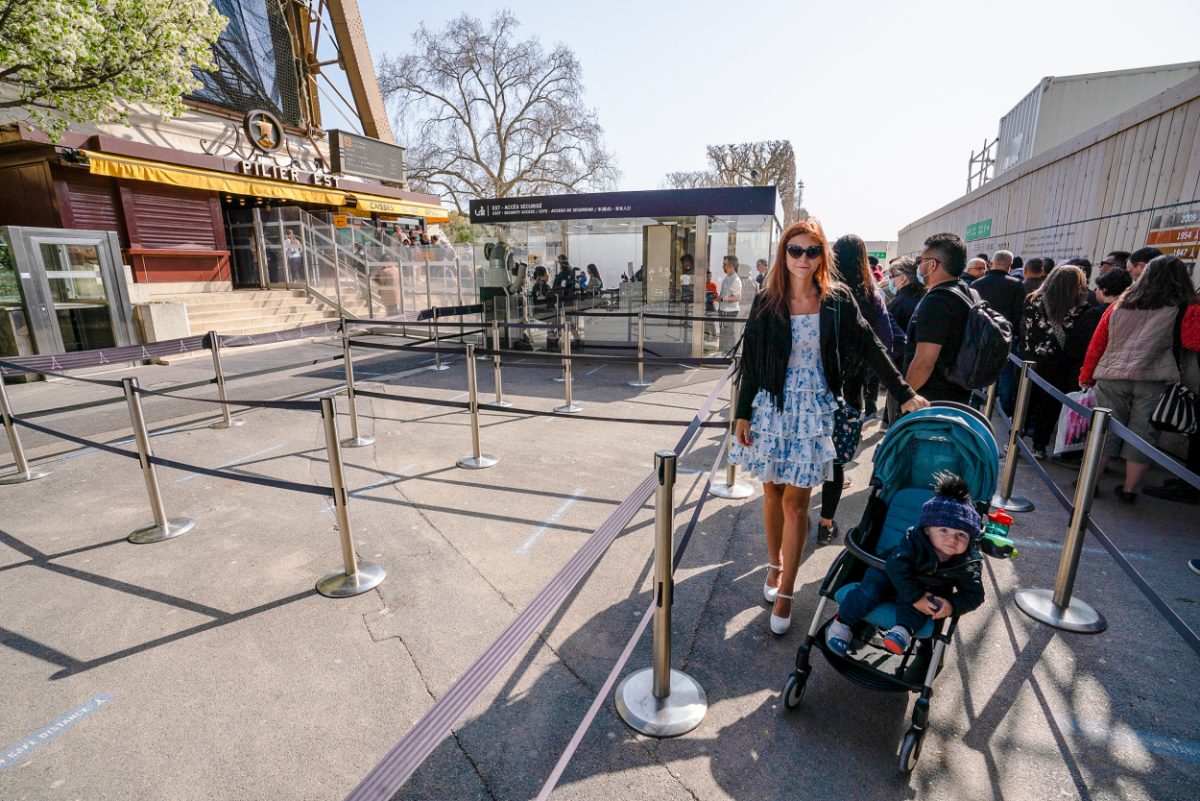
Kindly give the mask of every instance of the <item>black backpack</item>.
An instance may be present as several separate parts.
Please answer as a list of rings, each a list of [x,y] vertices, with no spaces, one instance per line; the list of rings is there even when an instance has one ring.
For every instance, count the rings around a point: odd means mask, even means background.
[[[954,288],[946,289],[969,306],[961,342],[954,365],[944,377],[951,383],[966,389],[979,389],[989,386],[996,381],[1007,362],[1013,337],[1012,323],[978,296],[977,292],[968,288],[966,295]]]

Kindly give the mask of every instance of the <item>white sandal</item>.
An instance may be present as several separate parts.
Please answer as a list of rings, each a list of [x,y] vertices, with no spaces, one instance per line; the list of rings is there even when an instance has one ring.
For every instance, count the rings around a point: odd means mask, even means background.
[[[774,603],[779,591],[777,586],[772,586],[765,582],[764,581],[763,590],[763,595],[765,600],[770,603]],[[782,572],[782,565],[769,564],[768,567],[769,571],[772,569]]]
[[[791,621],[791,611],[786,617],[774,615],[773,608],[770,617],[770,627],[772,632],[777,635],[783,635],[789,630]],[[793,595],[778,594],[777,598],[792,600]]]

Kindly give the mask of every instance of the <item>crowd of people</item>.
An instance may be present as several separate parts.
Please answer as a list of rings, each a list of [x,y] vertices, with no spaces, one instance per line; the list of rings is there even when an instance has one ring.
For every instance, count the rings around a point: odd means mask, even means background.
[[[1093,390],[1096,402],[1139,437],[1156,445],[1158,431],[1150,425],[1151,414],[1170,383],[1200,386],[1200,302],[1184,261],[1151,248],[1106,253],[1093,279],[1093,263],[1080,256],[1060,265],[1049,257],[1023,259],[1006,250],[969,257],[965,242],[954,233],[927,238],[920,256],[893,258],[885,267],[867,256],[862,238],[846,234],[831,245],[818,221],[810,219],[792,224],[783,234],[773,264],[759,263],[753,280],[758,285],[744,335],[734,442],[728,458],[764,482],[764,527],[770,563],[763,593],[772,606],[770,628],[779,635],[790,627],[792,592],[809,531],[808,509],[812,491],[822,487],[817,544],[832,542],[841,534],[834,519],[845,482],[843,470],[861,444],[863,418],[882,385],[889,396],[882,423],[935,401],[978,404],[955,370],[969,331],[968,320],[983,300],[1012,330],[1011,349],[1061,392]],[[1053,396],[1034,386],[1025,430],[1039,459],[1048,457],[1062,406]],[[1125,463],[1125,479],[1112,490],[1123,503],[1136,503],[1148,466],[1144,456],[1116,436],[1108,436],[1104,462],[1121,454]],[[1200,493],[1185,482],[1173,479],[1144,491],[1155,498],[1196,504]],[[1015,404],[1018,372],[1008,363],[996,380],[998,401],[1011,416]],[[1200,434],[1189,436],[1186,468],[1200,473]],[[913,605],[924,614],[942,616],[923,596]]]

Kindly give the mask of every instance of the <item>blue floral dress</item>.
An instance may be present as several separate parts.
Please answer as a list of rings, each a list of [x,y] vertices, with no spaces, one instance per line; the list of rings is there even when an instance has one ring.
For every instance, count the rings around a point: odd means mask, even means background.
[[[760,390],[753,402],[750,429],[752,444],[748,447],[735,443],[730,451],[728,459],[762,481],[807,488],[818,486],[831,477],[836,453],[833,440],[835,397],[828,391],[820,356],[819,313],[790,316],[791,348],[784,386],[782,412],[766,389]]]

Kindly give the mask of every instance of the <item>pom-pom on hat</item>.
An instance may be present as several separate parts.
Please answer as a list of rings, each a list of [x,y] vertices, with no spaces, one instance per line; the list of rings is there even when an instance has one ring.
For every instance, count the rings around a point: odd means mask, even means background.
[[[971,499],[969,487],[961,477],[948,472],[941,472],[935,475],[935,495],[924,503],[919,523],[920,527],[939,526],[962,530],[974,537],[981,531],[982,521]]]

